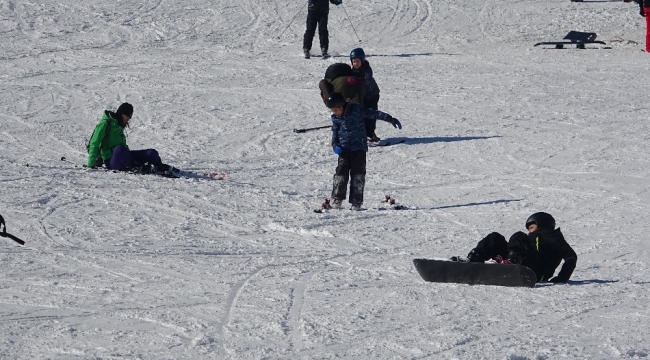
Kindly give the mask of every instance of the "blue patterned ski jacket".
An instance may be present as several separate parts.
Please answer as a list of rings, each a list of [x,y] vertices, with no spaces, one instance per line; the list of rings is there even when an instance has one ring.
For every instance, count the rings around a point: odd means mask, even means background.
[[[386,121],[391,123],[392,117],[388,114],[377,110],[366,108],[359,104],[353,103],[348,103],[342,116],[331,115],[332,123],[332,134],[331,145],[334,146],[338,144],[345,151],[360,151],[367,152],[368,148],[365,127],[364,118],[369,118]]]

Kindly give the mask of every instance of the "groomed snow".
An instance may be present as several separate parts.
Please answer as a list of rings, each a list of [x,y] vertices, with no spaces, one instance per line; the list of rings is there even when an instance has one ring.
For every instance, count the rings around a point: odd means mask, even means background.
[[[646,359],[650,353],[650,290],[649,93],[650,56],[644,52],[645,24],[636,5],[610,1],[528,0],[347,0],[329,13],[331,60],[301,58],[306,9],[303,1],[272,0],[0,1],[0,208],[9,232],[27,241],[24,247],[0,238],[0,358],[5,359],[568,359]],[[380,108],[402,121],[401,132],[379,121],[377,134],[384,139],[407,139],[404,144],[369,149],[364,211],[312,212],[329,195],[336,158],[329,145],[329,130],[295,134],[292,129],[328,125],[330,121],[316,86],[330,63],[348,61],[347,53],[356,46],[364,47],[381,89]],[[496,230],[507,236],[523,228],[525,217],[536,211],[550,211],[580,258],[569,285],[540,284],[531,289],[425,283],[414,270],[412,259],[465,255],[485,234]],[[187,170],[227,172],[228,180],[169,179],[82,169],[86,159],[85,143],[104,109],[113,109],[126,100],[136,107],[127,141],[132,149],[156,148],[166,162]],[[590,45],[586,50],[533,47],[536,42],[559,40],[570,30],[593,31],[608,45]],[[387,193],[412,210],[383,212],[381,201]]]

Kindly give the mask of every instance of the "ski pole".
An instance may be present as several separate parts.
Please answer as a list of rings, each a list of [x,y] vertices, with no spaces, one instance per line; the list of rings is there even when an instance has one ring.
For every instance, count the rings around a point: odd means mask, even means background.
[[[2,230],[0,233],[0,237],[7,237],[13,240],[21,245],[24,245],[25,243],[24,241],[6,232],[6,225],[4,220],[2,216],[0,214],[0,228],[2,228]]]
[[[341,5],[343,8],[347,18],[351,25],[353,30],[359,41],[360,44],[362,41],[359,37],[354,26],[349,17],[347,11],[343,6],[342,2]]]
[[[76,167],[77,167],[79,166],[75,163],[71,161],[67,160],[65,156],[62,156],[60,160],[67,163],[74,165]]]
[[[310,131],[322,129],[331,128],[331,125],[327,125],[327,126],[314,127],[310,128],[296,129],[293,130],[294,133],[304,133]]]
[[[287,26],[277,37],[279,40],[284,33],[291,25],[297,16],[302,10],[305,5],[306,7],[307,2],[306,0],[304,6],[299,8],[298,12],[296,12],[296,13],[290,22]]]

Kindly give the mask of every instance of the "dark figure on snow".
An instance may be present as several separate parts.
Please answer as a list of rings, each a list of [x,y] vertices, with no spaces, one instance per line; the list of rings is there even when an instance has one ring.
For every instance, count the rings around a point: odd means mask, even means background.
[[[567,283],[576,267],[577,257],[575,252],[565,239],[559,228],[555,228],[555,220],[550,214],[543,212],[533,213],[527,220],[525,224],[528,234],[520,231],[513,234],[507,242],[501,234],[494,232],[488,235],[478,243],[476,247],[470,251],[466,260],[456,257],[451,260],[475,262],[483,262],[492,259],[499,263],[514,264],[520,264],[530,268],[535,272],[538,282]],[[563,260],[564,263],[558,275],[554,277],[555,270]]]
[[[361,48],[355,48],[350,53],[350,60],[352,67],[352,74],[356,77],[364,79],[365,93],[363,100],[363,104],[365,107],[377,110],[378,108],[379,95],[380,91],[378,85],[373,76],[373,71],[369,63],[366,59],[365,51]],[[365,119],[366,131],[366,135],[371,142],[379,142],[380,138],[375,134],[376,126],[376,120],[368,118],[369,119]]]
[[[340,209],[342,202],[346,197],[348,181],[350,182],[350,196],[351,210],[360,210],[363,202],[363,194],[365,185],[366,165],[366,154],[368,150],[367,139],[365,135],[365,129],[364,118],[380,119],[390,123],[396,128],[401,129],[402,127],[399,121],[388,114],[380,111],[366,108],[359,104],[350,103],[339,93],[331,93],[327,101],[327,106],[332,110],[332,136],[331,143],[334,153],[339,155],[337,168],[333,180],[332,200],[331,207]]]
[[[324,79],[319,82],[320,95],[325,105],[327,105],[327,100],[332,93],[341,93],[347,102],[363,104],[363,100],[365,95],[365,90],[364,79],[353,75],[351,66],[345,63],[336,63],[329,66],[325,73]]]
[[[329,10],[329,3],[337,5],[342,4],[342,0],[308,0],[308,11],[306,23],[306,29],[303,41],[303,47],[305,58],[309,58],[313,40],[317,26],[318,26],[319,38],[322,55],[324,57],[329,56],[328,52],[329,42],[329,35],[327,27]]]
[[[646,46],[645,51],[650,53],[650,16],[646,16],[646,14],[650,15],[650,0],[634,0],[639,6],[639,11],[640,15],[646,18]],[[625,1],[629,2],[630,0]]]
[[[105,110],[91,137],[88,147],[88,157],[87,166],[92,168],[104,166],[109,169],[120,171],[132,170],[142,172],[162,172],[174,170],[170,166],[163,164],[159,155],[155,149],[137,150],[130,150],[126,143],[126,137],[123,130],[128,126],[133,114],[133,106],[128,103],[124,103],[119,106],[116,112]]]

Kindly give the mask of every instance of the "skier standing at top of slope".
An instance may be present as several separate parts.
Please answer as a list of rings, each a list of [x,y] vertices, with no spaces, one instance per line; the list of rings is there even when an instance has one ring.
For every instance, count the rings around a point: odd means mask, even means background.
[[[494,258],[498,263],[513,264],[520,264],[530,268],[535,272],[538,282],[566,283],[570,278],[577,264],[577,256],[575,252],[565,239],[559,228],[555,228],[556,223],[552,215],[544,212],[533,213],[524,223],[529,234],[519,231],[512,235],[507,243],[503,236],[497,232],[490,233],[478,243],[476,247],[469,252],[467,258],[457,257],[452,257],[452,260],[464,262],[484,262]],[[557,276],[553,277],[556,269],[563,260],[564,264]]]
[[[324,57],[329,57],[328,51],[329,43],[329,35],[327,26],[329,11],[329,3],[340,5],[343,0],[308,0],[308,11],[306,23],[306,29],[303,41],[303,49],[305,58],[309,58],[313,40],[317,26],[318,26],[319,38],[322,55]]]

